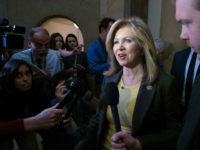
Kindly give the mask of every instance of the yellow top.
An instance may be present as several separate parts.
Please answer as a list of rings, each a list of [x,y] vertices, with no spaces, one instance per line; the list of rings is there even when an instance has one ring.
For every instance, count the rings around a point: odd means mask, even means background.
[[[140,82],[135,85],[131,86],[125,86],[123,83],[122,77],[118,85],[119,95],[119,103],[117,107],[118,107],[119,116],[121,125],[121,129],[126,132],[131,133],[132,127],[132,118],[135,107],[136,100],[141,82]],[[109,107],[108,106],[106,115],[108,122],[108,132],[106,133],[106,137],[104,142],[103,143],[103,150],[110,150],[112,149],[111,140],[111,136],[115,133],[115,129],[114,122],[112,116],[111,108]],[[110,94],[112,94],[111,92]]]

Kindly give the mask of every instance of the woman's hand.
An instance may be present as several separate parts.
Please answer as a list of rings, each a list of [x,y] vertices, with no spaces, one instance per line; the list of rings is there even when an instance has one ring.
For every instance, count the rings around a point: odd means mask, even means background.
[[[118,132],[114,134],[113,135],[111,138],[111,143],[113,147],[114,150],[141,150],[141,145],[138,139],[133,137],[132,135],[124,131],[119,131],[121,132]]]

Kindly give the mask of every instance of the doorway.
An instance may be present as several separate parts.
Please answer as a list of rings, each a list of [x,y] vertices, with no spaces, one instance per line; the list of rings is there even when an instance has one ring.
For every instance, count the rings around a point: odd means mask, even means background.
[[[65,41],[65,37],[70,33],[74,33],[72,34],[76,35],[77,39],[78,39],[78,43],[84,45],[84,42],[82,33],[78,25],[73,21],[65,17],[53,17],[49,18],[41,23],[40,26],[43,27],[48,30],[49,34],[51,35],[52,33],[59,32],[63,37]]]

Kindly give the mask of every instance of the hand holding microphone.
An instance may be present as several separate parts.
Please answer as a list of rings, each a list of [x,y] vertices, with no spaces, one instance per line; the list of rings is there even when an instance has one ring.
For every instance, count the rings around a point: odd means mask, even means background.
[[[58,84],[56,88],[56,90],[58,90],[59,91],[56,96],[60,99],[57,108],[64,108],[62,107],[67,106],[67,110],[64,116],[63,115],[63,120],[64,120],[71,117],[73,110],[76,106],[76,102],[86,93],[87,89],[87,87],[84,81],[79,78],[75,78],[71,80],[69,80],[66,82],[63,81]]]
[[[112,135],[111,139],[111,143],[113,147],[113,149],[124,149],[129,150],[127,149],[141,150],[142,148],[141,149],[141,144],[139,140],[131,135],[132,134],[125,132],[127,131],[121,131],[119,132],[118,132]]]
[[[63,108],[66,104],[67,102],[73,99],[75,95],[73,94],[76,92],[77,88],[77,83],[74,79],[73,81],[71,81],[67,88],[67,89],[64,95],[66,95],[64,97],[59,103],[57,107],[58,108]]]
[[[117,106],[119,102],[119,93],[117,85],[115,83],[111,82],[112,83],[108,83],[105,90],[106,90],[107,94],[106,93],[105,99],[107,104],[110,105],[114,122],[115,126],[116,133],[112,135],[111,142],[112,145],[114,149],[130,149],[141,150],[141,144],[139,140],[131,135],[132,134],[125,132],[127,131],[121,131],[121,126],[119,117],[118,110]]]

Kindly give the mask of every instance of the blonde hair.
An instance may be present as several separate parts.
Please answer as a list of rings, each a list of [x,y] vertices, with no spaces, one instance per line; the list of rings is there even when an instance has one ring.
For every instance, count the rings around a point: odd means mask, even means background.
[[[110,76],[116,73],[121,67],[117,61],[114,55],[113,48],[115,35],[118,30],[123,27],[128,27],[132,29],[133,33],[135,33],[136,41],[139,46],[143,52],[142,51],[143,55],[140,57],[143,57],[143,65],[145,73],[145,77],[146,77],[144,81],[145,82],[149,84],[153,83],[156,79],[158,74],[158,71],[157,66],[155,62],[156,58],[156,52],[153,39],[150,31],[148,27],[141,18],[135,16],[135,17],[119,19],[112,25],[107,36],[106,42],[106,46],[108,55],[110,62],[110,68],[105,72],[104,73],[105,76]]]

